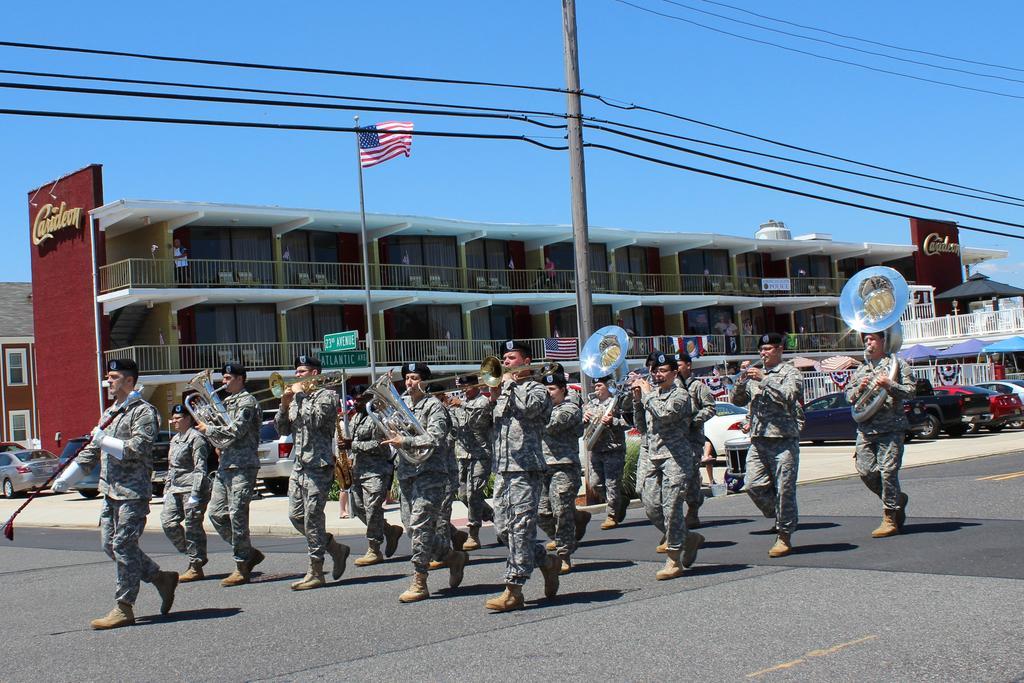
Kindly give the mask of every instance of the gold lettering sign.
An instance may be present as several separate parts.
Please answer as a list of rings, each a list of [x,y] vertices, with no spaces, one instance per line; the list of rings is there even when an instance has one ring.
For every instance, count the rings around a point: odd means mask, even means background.
[[[58,207],[51,204],[44,204],[37,213],[32,230],[32,241],[36,246],[47,240],[53,238],[55,232],[68,228],[81,229],[82,215],[82,207],[68,208],[64,201]]]
[[[947,254],[960,255],[960,244],[950,241],[950,236],[941,237],[936,233],[929,233],[924,239],[922,245],[922,250],[925,255],[929,256]]]

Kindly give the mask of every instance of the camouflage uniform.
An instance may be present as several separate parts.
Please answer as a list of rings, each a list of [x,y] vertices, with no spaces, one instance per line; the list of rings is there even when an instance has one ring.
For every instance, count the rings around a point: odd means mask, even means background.
[[[220,449],[219,467],[214,481],[209,511],[210,521],[223,540],[232,545],[235,562],[247,562],[252,550],[249,527],[249,507],[254,491],[259,462],[257,453],[261,423],[261,412],[255,398],[244,390],[224,398],[224,404],[232,421],[231,427],[208,425],[206,435],[212,445]]]
[[[700,507],[704,501],[700,468],[704,450],[705,438],[703,427],[705,422],[716,415],[715,400],[710,390],[704,382],[692,376],[684,380],[677,375],[677,383],[689,392],[693,408],[693,413],[688,438],[693,450],[693,469],[686,495],[686,501],[689,507],[694,511]]]
[[[454,455],[454,443],[453,428],[450,429],[443,443],[443,448],[438,448],[438,453],[442,454],[447,467],[447,480],[437,521],[437,534],[447,534],[451,540],[456,529],[451,522],[453,504],[459,490],[459,466]],[[442,402],[440,402],[450,425],[452,424],[450,409]],[[433,560],[443,561],[447,555],[447,549],[444,555],[432,555]],[[442,546],[435,545],[435,552],[442,552]]]
[[[550,538],[555,541],[557,554],[564,559],[576,550],[575,500],[582,481],[579,457],[579,438],[582,433],[582,412],[579,406],[565,399],[560,404],[552,408],[549,420],[542,436],[542,450],[547,469],[544,475],[539,507],[538,524]]]
[[[99,490],[103,498],[100,516],[101,539],[104,552],[115,561],[117,568],[115,601],[134,605],[141,581],[151,582],[160,570],[159,566],[139,548],[139,539],[143,532],[150,507],[153,468],[152,451],[158,428],[158,417],[155,409],[137,395],[130,395],[125,403],[112,406],[105,411],[101,423],[114,416],[113,421],[104,429],[105,435],[125,441],[123,457],[119,460],[90,442],[75,459],[81,469],[88,472],[99,464]]]
[[[492,420],[490,399],[481,393],[473,399],[463,399],[462,404],[449,409],[452,422],[454,441],[454,450],[459,470],[459,497],[466,502],[468,510],[468,527],[479,528],[484,520],[493,519],[493,511],[484,499],[484,489],[487,483],[491,468],[491,449],[490,436]]]
[[[796,491],[799,462],[799,437],[803,412],[801,407],[803,387],[801,372],[788,363],[784,362],[764,371],[765,377],[760,381],[740,381],[735,384],[732,402],[738,406],[749,405],[751,444],[746,461],[745,489],[755,504],[767,518],[775,517],[777,530],[781,533],[790,534],[796,530],[798,518]]]
[[[209,443],[198,430],[191,428],[183,434],[175,434],[171,439],[169,449],[169,468],[166,476],[161,523],[167,537],[179,552],[187,554],[190,564],[197,563],[205,564],[207,560],[207,537],[203,525],[203,520],[210,497],[212,487],[208,474]],[[190,500],[198,500],[196,504],[190,504]]]
[[[439,399],[428,394],[413,405],[411,396],[406,392],[402,397],[427,433],[419,436],[403,436],[401,448],[411,454],[431,450],[431,455],[421,465],[415,465],[399,456],[397,472],[401,494],[400,502],[402,522],[411,535],[412,555],[411,561],[417,573],[428,573],[430,559],[447,557],[451,547],[451,539],[441,518],[445,494],[450,488],[450,466],[451,453],[447,448],[447,438],[451,427],[447,412]]]
[[[644,432],[647,449],[647,460],[642,481],[638,476],[638,486],[648,519],[666,536],[666,548],[671,551],[682,550],[688,532],[685,521],[684,502],[689,480],[692,475],[692,449],[687,436],[692,415],[692,404],[689,393],[674,383],[667,389],[652,388],[636,405],[635,414],[645,422]]]
[[[286,411],[282,405],[275,416],[275,426],[281,435],[293,435],[294,464],[289,482],[289,518],[295,529],[306,537],[310,559],[322,561],[332,537],[326,530],[325,507],[329,491],[334,478],[335,450],[335,435],[338,416],[339,398],[334,390],[318,388],[308,395],[303,392],[295,394]]]
[[[364,412],[359,412],[349,421],[349,426],[352,443],[350,452],[354,458],[352,496],[351,500],[354,513],[366,526],[366,538],[371,542],[375,542],[378,546],[384,542],[386,524],[384,516],[384,504],[394,473],[394,462],[390,447],[379,444],[386,436],[371,418]]]
[[[535,566],[546,563],[545,547],[536,540],[536,527],[545,467],[541,438],[551,411],[550,399],[544,386],[530,378],[521,382],[505,380],[493,409],[493,468],[495,473],[494,494],[494,524],[499,540],[509,548],[505,574],[505,584],[524,586]]]
[[[898,373],[893,383],[886,391],[888,395],[879,411],[870,419],[858,425],[856,445],[856,467],[863,481],[869,489],[881,498],[884,508],[888,510],[900,510],[898,500],[901,491],[898,478],[903,456],[905,431],[908,425],[903,409],[903,400],[914,395],[915,381],[906,363],[900,363]],[[846,390],[846,397],[852,405],[863,393],[859,386],[861,379],[879,373],[889,373],[893,360],[890,356],[877,360],[867,359],[853,374]]]
[[[612,422],[604,427],[601,435],[591,450],[590,459],[589,482],[591,489],[601,494],[607,504],[607,512],[609,516],[615,514],[620,504],[621,486],[626,453],[625,434],[630,427],[630,422],[622,416],[622,402],[620,399],[617,414],[613,415]],[[596,414],[602,409],[609,409],[616,400],[616,396],[611,396],[606,400],[589,404],[583,410],[592,410]]]

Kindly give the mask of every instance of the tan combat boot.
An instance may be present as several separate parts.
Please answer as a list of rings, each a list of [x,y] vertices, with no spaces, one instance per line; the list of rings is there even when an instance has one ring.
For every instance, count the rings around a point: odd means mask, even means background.
[[[792,549],[792,546],[790,540],[790,534],[781,532],[779,532],[775,543],[770,550],[768,554],[770,558],[776,558],[784,556],[790,553]]]
[[[454,529],[451,535],[452,549],[460,551],[464,550],[464,546],[469,537],[467,533],[460,529]]]
[[[431,571],[444,568],[447,566],[447,555],[445,560],[431,560],[428,564],[428,570]]]
[[[93,629],[100,630],[105,630],[127,626],[135,624],[135,620],[132,605],[119,601],[113,609],[104,617],[92,620],[90,624]]]
[[[336,580],[340,579],[346,568],[346,564],[351,552],[350,546],[336,542],[332,534],[326,549],[327,553],[331,556],[332,562],[332,578]]]
[[[572,568],[571,556],[567,554],[559,555],[559,560],[561,564],[559,573],[563,575],[567,574],[571,572]]]
[[[871,536],[874,538],[880,538],[892,536],[899,533],[897,522],[897,511],[885,509],[883,513],[883,518],[881,524],[877,528],[872,531]]]
[[[245,584],[249,582],[250,578],[247,567],[247,563],[243,562],[236,562],[236,569],[221,581],[221,586],[230,587]]]
[[[160,614],[166,614],[171,610],[174,600],[176,588],[179,582],[179,576],[176,572],[164,571],[159,571],[153,578],[151,582],[158,591],[161,597],[161,601]]]
[[[618,526],[618,523],[612,514],[609,514],[604,521],[600,526],[600,530],[607,530],[612,529]]]
[[[479,527],[469,527],[468,539],[463,543],[462,550],[467,551],[477,550],[481,547],[479,537]]]
[[[897,502],[899,507],[898,508],[896,516],[896,525],[901,532],[906,520],[906,508],[909,502],[909,496],[902,492],[898,495]]]
[[[427,586],[427,573],[416,572],[413,577],[412,582],[409,588],[399,596],[399,601],[403,603],[410,603],[420,601],[429,598],[429,594]]]
[[[461,584],[464,574],[464,568],[468,560],[468,555],[465,551],[452,549],[446,559],[446,564],[450,571],[449,584],[450,588],[456,588]]]
[[[546,598],[554,598],[557,594],[559,587],[559,578],[561,571],[561,560],[556,556],[550,554],[546,556],[544,564],[540,567],[544,578],[544,593]]]
[[[689,532],[684,542],[681,558],[681,563],[684,568],[689,568],[694,563],[698,551],[705,539],[704,535],[694,532]]]
[[[663,534],[660,542],[656,547],[656,552],[660,554],[665,554],[667,551],[667,536]]]
[[[549,552],[553,552],[556,550],[557,546],[556,542],[554,540],[550,540],[545,546],[546,550]]]
[[[303,579],[290,585],[291,589],[297,591],[313,589],[325,586],[326,584],[323,568],[324,560],[311,559],[309,568]]]
[[[370,541],[366,553],[362,556],[354,561],[355,566],[363,567],[366,566],[371,566],[383,562],[384,558],[380,550],[380,544],[376,542]]]
[[[575,531],[576,541],[579,542],[585,536],[587,525],[591,522],[592,515],[590,512],[583,510],[576,510],[575,515]]]
[[[404,532],[403,526],[386,524],[385,533],[385,546],[384,553],[385,557],[390,558],[396,552],[398,544]]]
[[[524,608],[524,599],[522,593],[522,587],[517,585],[506,584],[504,591],[498,596],[487,600],[484,605],[486,609],[498,612],[507,612]]]
[[[681,550],[672,550],[670,549],[666,551],[666,561],[664,567],[656,573],[656,579],[660,581],[665,580],[673,579],[683,575],[683,569],[680,565],[679,560],[680,560]]]
[[[701,524],[699,517],[699,508],[691,506],[688,506],[686,515],[685,516],[685,523],[688,529],[695,529],[700,528]]]
[[[189,563],[188,569],[183,573],[179,575],[179,583],[189,582],[201,580],[206,577],[203,570],[204,561],[194,561]]]

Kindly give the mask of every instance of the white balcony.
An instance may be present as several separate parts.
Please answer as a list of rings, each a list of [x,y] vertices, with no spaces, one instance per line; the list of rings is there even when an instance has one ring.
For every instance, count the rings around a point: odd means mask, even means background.
[[[947,346],[973,338],[989,339],[993,341],[1024,333],[1024,308],[1010,308],[996,311],[979,311],[966,314],[942,316],[920,319],[910,319],[902,321],[903,327],[904,344],[908,346],[914,344],[942,344]]]

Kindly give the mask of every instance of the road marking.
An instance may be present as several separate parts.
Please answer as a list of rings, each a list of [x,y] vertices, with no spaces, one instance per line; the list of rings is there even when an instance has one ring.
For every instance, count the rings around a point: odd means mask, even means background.
[[[1024,469],[1022,471],[1003,473],[983,477],[976,479],[979,481],[1002,481],[1020,477],[1024,477]]]
[[[765,669],[747,674],[746,677],[751,679],[759,677],[769,673],[786,670],[807,662],[809,658],[824,657],[836,653],[853,646],[877,639],[879,635],[869,635],[864,637],[843,643],[827,648],[809,651],[803,657],[776,665]]]

